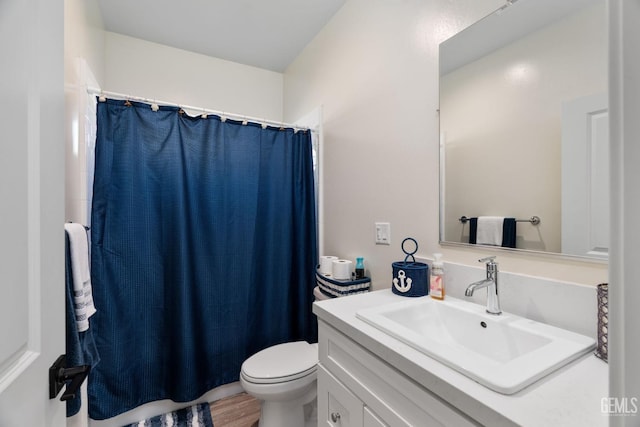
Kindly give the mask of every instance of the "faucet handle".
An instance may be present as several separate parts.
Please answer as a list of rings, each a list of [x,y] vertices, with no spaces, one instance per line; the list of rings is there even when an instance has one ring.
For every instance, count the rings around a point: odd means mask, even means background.
[[[495,261],[496,256],[490,256],[480,259],[479,262],[485,262],[486,264],[486,269],[487,279],[497,281],[498,265]]]

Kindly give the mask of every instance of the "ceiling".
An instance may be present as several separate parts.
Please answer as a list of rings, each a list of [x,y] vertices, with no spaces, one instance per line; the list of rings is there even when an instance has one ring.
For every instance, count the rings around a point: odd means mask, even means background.
[[[135,0],[98,0],[100,9],[106,30],[181,49],[282,73],[286,68],[325,25],[346,0]]]

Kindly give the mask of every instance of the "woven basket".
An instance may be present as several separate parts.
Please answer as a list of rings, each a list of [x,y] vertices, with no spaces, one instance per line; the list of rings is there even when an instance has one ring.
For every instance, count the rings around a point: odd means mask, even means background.
[[[335,280],[330,277],[323,275],[320,271],[316,271],[316,284],[322,293],[333,298],[338,297],[369,292],[371,284],[371,279],[367,277],[355,280]]]
[[[608,361],[608,283],[603,283],[598,285],[597,286],[598,321],[597,342],[597,347],[595,353],[596,356],[606,362]]]

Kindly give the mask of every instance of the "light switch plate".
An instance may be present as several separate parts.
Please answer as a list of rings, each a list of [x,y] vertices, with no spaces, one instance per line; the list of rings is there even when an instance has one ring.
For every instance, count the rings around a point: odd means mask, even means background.
[[[390,245],[390,223],[386,222],[375,222],[375,244]]]

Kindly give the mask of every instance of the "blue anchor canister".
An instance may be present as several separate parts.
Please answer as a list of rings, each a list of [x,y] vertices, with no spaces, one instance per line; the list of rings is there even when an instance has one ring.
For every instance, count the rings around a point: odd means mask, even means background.
[[[414,238],[405,238],[402,243],[402,249],[406,256],[404,261],[392,262],[393,277],[392,282],[392,290],[395,294],[408,297],[419,297],[427,295],[429,290],[429,272],[427,263],[416,262],[414,255],[418,249],[418,245]],[[405,246],[408,242],[413,242],[416,248],[410,252]]]

